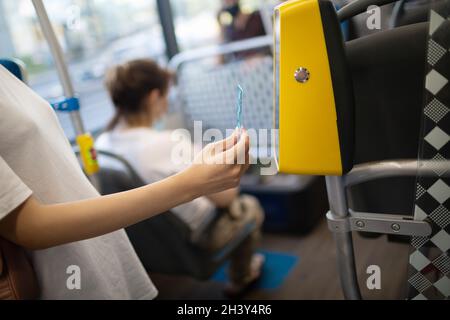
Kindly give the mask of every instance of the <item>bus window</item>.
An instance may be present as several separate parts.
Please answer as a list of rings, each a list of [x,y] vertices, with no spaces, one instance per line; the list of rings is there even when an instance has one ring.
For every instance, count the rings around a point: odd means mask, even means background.
[[[81,102],[81,113],[87,130],[94,132],[101,130],[114,112],[103,85],[104,72],[112,65],[136,58],[149,57],[166,64],[165,47],[155,1],[117,0],[101,0],[90,1],[80,0],[45,0],[45,4],[59,41],[63,48],[75,88]],[[62,89],[46,42],[43,36],[31,1],[27,0],[10,1],[0,0],[0,56],[8,58],[14,57],[26,62],[30,86],[43,97],[50,100],[62,97]],[[58,113],[63,129],[71,141],[75,136],[68,114]]]

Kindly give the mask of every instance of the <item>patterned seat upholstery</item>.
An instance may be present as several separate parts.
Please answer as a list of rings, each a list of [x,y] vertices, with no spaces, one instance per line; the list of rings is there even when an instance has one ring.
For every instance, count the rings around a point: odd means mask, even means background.
[[[417,180],[414,213],[415,220],[427,220],[432,226],[433,231],[430,237],[413,237],[411,242],[413,249],[410,256],[409,295],[410,299],[449,299],[450,293],[450,178],[443,178],[444,172],[435,169],[435,177],[427,178],[419,176]],[[450,76],[450,1],[447,1],[447,6],[435,8],[431,11],[430,18],[425,86],[425,91],[419,160],[427,160],[444,161],[450,159],[450,86],[449,82]]]

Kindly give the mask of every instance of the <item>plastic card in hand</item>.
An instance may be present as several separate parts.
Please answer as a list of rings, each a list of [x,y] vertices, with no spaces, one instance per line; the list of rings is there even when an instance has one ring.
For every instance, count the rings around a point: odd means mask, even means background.
[[[236,128],[240,130],[239,131],[243,128],[242,118],[243,110],[243,96],[244,92],[243,88],[239,85],[238,84],[237,91],[237,101],[236,105],[237,113],[237,123]]]

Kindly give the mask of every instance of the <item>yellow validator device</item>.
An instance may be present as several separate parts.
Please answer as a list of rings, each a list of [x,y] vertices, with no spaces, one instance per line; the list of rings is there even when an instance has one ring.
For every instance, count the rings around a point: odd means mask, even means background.
[[[274,126],[278,133],[273,144],[279,171],[283,173],[315,175],[342,175],[351,170],[353,164],[354,108],[352,84],[347,64],[341,30],[333,4],[329,1],[315,0],[297,0],[285,2],[274,9],[274,81],[275,85],[274,106]]]
[[[99,166],[96,152],[94,146],[94,140],[90,134],[79,135],[76,139],[77,143],[79,147],[82,161],[85,173],[89,176],[96,174],[99,170]]]

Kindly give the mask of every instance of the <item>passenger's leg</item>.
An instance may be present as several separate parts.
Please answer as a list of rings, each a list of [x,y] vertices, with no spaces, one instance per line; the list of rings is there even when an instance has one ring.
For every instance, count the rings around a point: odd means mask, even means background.
[[[262,266],[264,262],[264,257],[260,254],[255,253],[261,237],[261,229],[264,218],[264,212],[257,199],[250,196],[241,196],[239,200],[234,202],[230,209],[231,216],[238,220],[242,226],[253,221],[256,225],[256,228],[250,235],[237,249],[232,256],[230,265],[229,274],[231,282],[226,291],[229,294],[237,294],[260,277]]]
[[[244,195],[236,199],[228,209],[224,211],[210,227],[206,234],[201,237],[200,246],[212,252],[214,252],[222,248],[240,233],[247,224],[254,223],[255,227],[253,231],[232,254],[229,271],[230,283],[227,287],[226,292],[230,295],[238,294],[260,276],[261,269],[264,262],[264,257],[259,254],[255,254],[256,249],[261,237],[261,230],[264,219],[264,213],[262,208],[257,199],[251,196]]]

